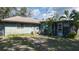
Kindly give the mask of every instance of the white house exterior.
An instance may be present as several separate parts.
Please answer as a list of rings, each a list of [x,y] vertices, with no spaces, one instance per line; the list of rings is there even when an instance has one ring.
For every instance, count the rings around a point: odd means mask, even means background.
[[[34,31],[39,32],[39,27],[40,21],[35,19],[30,18],[26,17],[16,16],[15,17],[5,18],[7,19],[2,19],[0,22],[1,23],[0,26],[0,34],[6,35],[13,34],[24,34],[29,33],[29,34],[33,32]]]

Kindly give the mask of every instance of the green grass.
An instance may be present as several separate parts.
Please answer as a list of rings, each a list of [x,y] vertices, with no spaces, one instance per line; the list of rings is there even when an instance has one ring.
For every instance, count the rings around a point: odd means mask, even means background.
[[[5,38],[9,38],[20,37],[30,37],[30,38],[35,36],[31,34],[11,34],[6,36],[5,37]]]
[[[78,40],[69,38],[60,37],[56,37],[52,36],[53,37],[46,36],[42,36],[36,37],[38,36],[35,37],[31,34],[17,34],[13,35],[9,35],[7,36],[8,38],[7,39],[2,41],[1,43],[0,41],[0,50],[5,51],[3,50],[7,50],[3,48],[7,47],[7,49],[15,47],[20,45],[24,46],[23,45],[27,46],[28,47],[27,48],[24,48],[27,52],[27,49],[28,48],[28,49],[29,51],[31,47],[32,48],[36,51],[46,51],[44,50],[49,51],[79,51],[79,37],[78,39],[79,36],[77,36]],[[36,41],[37,40],[38,41],[42,41],[44,43],[40,43],[40,47],[38,44],[39,43],[35,44],[34,45],[34,41]],[[31,37],[35,39],[36,39],[36,40],[32,41],[33,40],[29,40],[31,39],[26,37]],[[18,50],[16,48],[13,49]],[[18,49],[20,50],[19,46]],[[5,43],[5,41],[6,41],[6,42]],[[29,48],[29,47],[30,47],[30,48]]]

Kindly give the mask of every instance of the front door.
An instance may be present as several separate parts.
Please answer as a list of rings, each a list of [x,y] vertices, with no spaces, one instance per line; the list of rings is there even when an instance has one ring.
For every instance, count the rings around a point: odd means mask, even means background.
[[[62,23],[58,23],[57,26],[57,36],[63,36],[63,24]]]

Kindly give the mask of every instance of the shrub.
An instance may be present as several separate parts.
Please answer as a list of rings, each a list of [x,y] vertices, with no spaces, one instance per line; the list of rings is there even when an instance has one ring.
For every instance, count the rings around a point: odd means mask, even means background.
[[[65,37],[70,38],[74,38],[76,34],[76,32],[71,32]]]

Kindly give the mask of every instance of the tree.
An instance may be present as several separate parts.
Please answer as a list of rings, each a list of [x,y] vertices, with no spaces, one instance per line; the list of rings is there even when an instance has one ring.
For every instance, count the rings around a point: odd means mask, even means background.
[[[79,26],[79,12],[75,10],[72,10],[72,11],[71,15],[73,19],[73,23],[76,27],[77,29],[76,32],[78,30]]]
[[[45,28],[45,33],[49,35],[53,34],[52,33],[52,26],[54,19],[53,21],[53,17],[49,18],[46,18],[48,19],[44,22],[45,26],[44,24]]]
[[[15,16],[13,13],[15,13],[11,11],[15,10],[16,12],[16,7],[0,7],[0,19],[3,19],[8,17]]]
[[[27,8],[27,13],[25,14],[29,17],[32,17],[32,9],[31,8]]]
[[[23,16],[28,16],[26,15],[27,11],[27,8],[26,7],[22,7],[20,11],[20,15]]]
[[[5,19],[3,18],[9,17],[9,12],[11,11],[9,7],[0,7],[0,19]]]
[[[46,26],[47,24],[46,28],[47,27],[48,34],[51,35],[52,33],[52,28],[53,22],[58,21],[59,21],[59,15],[60,14],[56,13],[51,17],[46,19],[45,24]]]
[[[72,11],[71,15],[74,20],[74,21],[78,21],[79,19],[79,12],[75,10],[72,10]]]
[[[21,7],[19,8],[15,8],[16,14],[16,16],[27,16],[27,12],[28,14],[27,9],[26,7]]]
[[[3,19],[7,17],[18,16],[23,16],[27,17],[27,16],[31,17],[31,11],[33,11],[28,8],[24,7],[0,7],[0,19]],[[29,12],[29,10],[30,10],[30,11]]]
[[[65,10],[64,12],[64,16],[62,16],[58,19],[60,20],[63,19],[63,18],[67,20],[71,20],[72,19],[71,15],[72,17],[71,12],[70,14],[68,10]]]
[[[10,7],[10,11],[11,10],[9,15],[10,17],[18,15],[16,14],[17,12],[17,7]]]
[[[76,30],[76,34],[79,26],[78,19],[79,21],[79,12],[75,11],[77,10],[72,10],[70,14],[68,10],[65,10],[64,14],[66,15],[64,16],[62,16],[58,19],[66,18],[64,19],[69,20],[73,19],[72,25],[73,24],[76,28],[75,32]]]
[[[60,15],[57,13],[55,13],[52,18],[53,18],[54,21],[59,21]]]

